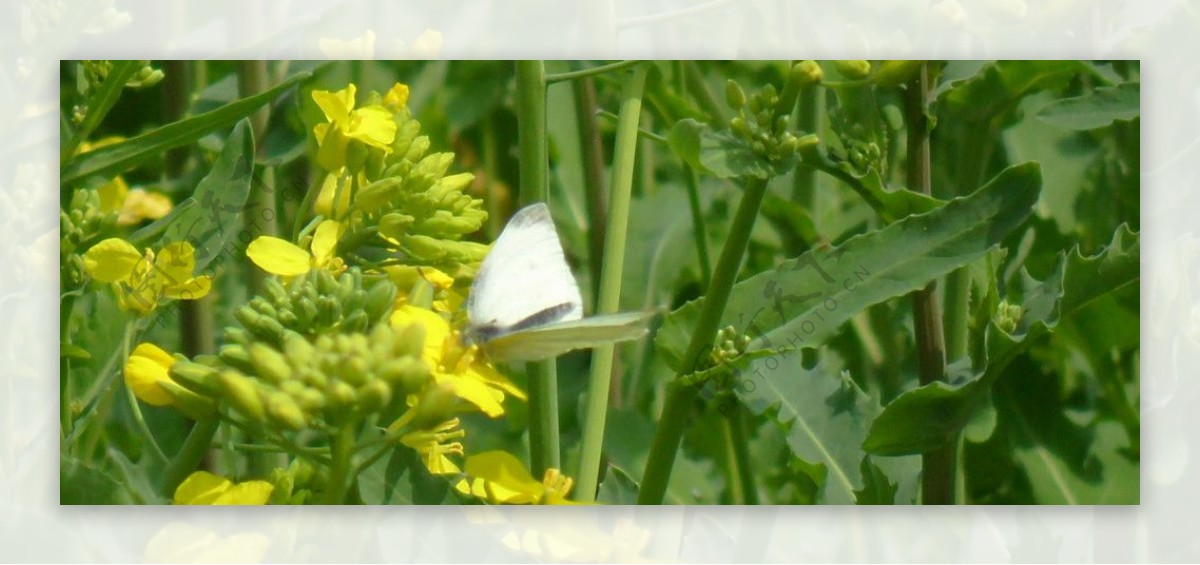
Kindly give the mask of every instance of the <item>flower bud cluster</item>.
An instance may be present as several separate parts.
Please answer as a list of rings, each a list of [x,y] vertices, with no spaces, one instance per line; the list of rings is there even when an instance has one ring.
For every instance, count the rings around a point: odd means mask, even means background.
[[[226,329],[226,342],[245,346],[254,341],[261,341],[281,348],[286,332],[291,331],[310,338],[318,335],[349,332],[361,333],[385,319],[393,307],[397,293],[396,286],[386,279],[375,280],[369,287],[365,286],[362,271],[353,267],[339,276],[323,269],[316,269],[290,282],[287,288],[274,278],[264,279],[264,295],[255,297],[235,311],[234,315],[243,327]]]
[[[311,340],[291,330],[284,330],[282,347],[258,340],[246,345],[233,343],[223,346],[218,356],[178,361],[169,369],[172,379],[195,392],[226,401],[247,421],[291,430],[318,429],[324,424],[336,425],[353,411],[363,417],[384,411],[426,386],[432,378],[428,367],[421,357],[424,335],[424,328],[416,323],[397,327],[382,322],[366,333],[343,333],[319,336]]]
[[[799,139],[789,131],[790,111],[777,112],[777,107],[780,103],[780,97],[773,85],[768,84],[758,92],[748,96],[734,80],[728,80],[726,86],[726,100],[730,107],[739,113],[729,121],[730,130],[734,136],[746,142],[757,155],[772,162],[780,162],[792,158],[799,147]]]
[[[99,193],[96,189],[81,189],[75,191],[67,208],[60,211],[60,257],[62,268],[63,291],[65,292],[82,284],[87,276],[81,251],[100,234],[113,228],[116,224],[117,212],[103,213]]]

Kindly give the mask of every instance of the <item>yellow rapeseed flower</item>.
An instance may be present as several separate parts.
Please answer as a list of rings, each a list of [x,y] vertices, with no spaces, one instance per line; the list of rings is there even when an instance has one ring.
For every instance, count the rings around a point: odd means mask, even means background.
[[[118,212],[117,224],[121,226],[135,225],[146,219],[155,220],[163,217],[172,210],[173,205],[168,197],[160,193],[147,191],[140,189],[130,189],[123,177],[118,175],[107,183],[98,187],[102,213]],[[94,142],[82,142],[78,153],[82,154],[106,146],[122,142],[126,138],[119,136],[110,136]]]
[[[541,482],[535,480],[519,459],[506,451],[493,450],[468,457],[465,464],[466,478],[459,480],[454,487],[460,492],[497,504],[573,504],[566,498],[573,486],[573,480],[556,469],[547,469]]]
[[[313,91],[312,98],[323,112],[327,122],[315,125],[313,132],[318,144],[317,162],[328,172],[338,171],[347,164],[347,151],[353,139],[369,146],[390,152],[390,146],[395,138],[397,127],[391,111],[379,104],[355,108],[356,85],[350,84],[342,90],[335,92],[319,90]]]
[[[262,505],[266,504],[274,488],[273,484],[259,480],[253,480],[235,484],[230,480],[205,471],[197,471],[192,474],[175,490],[173,503],[179,505]]]
[[[195,252],[191,244],[186,242],[174,242],[166,244],[157,255],[150,248],[141,253],[131,244],[119,238],[110,238],[97,243],[84,254],[84,269],[98,282],[114,284],[120,308],[146,315],[153,311],[163,299],[193,300],[206,296],[211,289],[211,275],[195,276],[193,272],[195,265]]]
[[[334,255],[338,241],[344,230],[339,222],[332,220],[326,220],[317,225],[309,245],[310,250],[306,250],[288,241],[270,236],[259,236],[246,249],[247,256],[259,267],[270,273],[284,277],[292,277],[304,274],[313,269],[325,269],[335,274],[345,271],[345,265],[342,259]]]
[[[408,433],[401,437],[401,443],[415,450],[430,473],[436,475],[450,475],[462,473],[460,468],[447,456],[451,455],[462,456],[464,452],[463,444],[457,440],[462,439],[465,435],[465,431],[459,428],[460,421],[457,417],[436,426],[433,430],[420,430]]]
[[[407,304],[397,307],[389,320],[395,326],[417,323],[425,328],[423,358],[430,368],[436,383],[450,386],[456,396],[473,405],[486,415],[494,418],[504,414],[503,401],[506,393],[523,400],[526,395],[493,367],[478,357],[478,349],[475,345],[464,347],[458,334],[452,331],[448,322],[439,314],[431,310]]]

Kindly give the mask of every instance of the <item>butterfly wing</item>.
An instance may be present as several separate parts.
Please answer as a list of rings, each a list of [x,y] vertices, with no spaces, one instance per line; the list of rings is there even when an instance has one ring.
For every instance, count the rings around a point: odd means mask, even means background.
[[[561,244],[548,208],[543,202],[519,210],[508,223],[477,271],[467,302],[468,317],[472,326],[491,326],[501,330],[515,325],[538,313],[556,308],[565,313],[557,320],[576,320],[582,317],[582,300],[579,288],[565,259]]]
[[[559,322],[506,334],[486,342],[484,348],[490,359],[500,362],[512,362],[531,361],[552,358],[572,350],[595,347],[639,338],[646,334],[649,322],[657,312],[647,311],[643,312],[627,312],[597,316],[576,320]]]

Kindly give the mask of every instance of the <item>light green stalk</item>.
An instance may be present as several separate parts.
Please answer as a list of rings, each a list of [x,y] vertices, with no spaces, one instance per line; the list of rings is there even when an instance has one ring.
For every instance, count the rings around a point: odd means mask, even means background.
[[[548,198],[548,155],[546,133],[546,77],[544,63],[540,61],[517,61],[516,66],[518,121],[518,137],[520,161],[521,202],[523,206],[538,202],[546,202]],[[537,478],[550,468],[560,468],[556,359],[528,364],[529,389],[531,470]]]
[[[641,66],[633,71],[632,76],[626,84],[621,103],[614,153],[612,183],[609,195],[608,217],[596,315],[612,313],[618,311],[634,168],[637,151],[638,127],[647,66]],[[613,363],[614,345],[596,347],[593,352],[582,441],[581,456],[576,494],[577,499],[584,502],[593,502],[598,481]]]

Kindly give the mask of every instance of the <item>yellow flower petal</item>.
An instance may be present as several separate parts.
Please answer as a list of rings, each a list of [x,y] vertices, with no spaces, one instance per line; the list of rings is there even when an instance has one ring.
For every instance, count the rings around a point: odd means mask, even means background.
[[[313,267],[323,268],[329,264],[342,232],[342,225],[334,220],[323,220],[315,230],[311,246]]]
[[[465,473],[472,478],[472,493],[479,497],[478,490],[483,490],[487,499],[497,503],[518,504],[526,504],[535,502],[546,492],[542,482],[535,480],[519,459],[506,451],[493,450],[468,457],[465,466]]]
[[[350,83],[345,89],[336,92],[313,90],[312,95],[313,99],[324,114],[327,120],[332,123],[337,123],[347,121],[355,103],[356,85]]]
[[[100,207],[101,211],[107,213],[120,211],[129,191],[128,186],[122,177],[118,176],[107,183],[99,187],[97,191],[100,198]]]
[[[193,271],[195,264],[195,251],[192,245],[185,241],[169,243],[163,247],[154,260],[154,269],[150,272],[151,276],[161,276],[164,280],[163,288],[176,286],[184,283],[193,277]]]
[[[159,381],[170,381],[168,371],[175,361],[169,353],[150,343],[141,343],[134,350],[126,362],[124,370],[124,380],[137,397],[148,404],[159,406],[166,406],[172,404],[172,397],[158,385]]]
[[[143,260],[142,254],[137,251],[131,244],[119,238],[109,238],[98,243],[89,249],[84,256],[84,265],[86,270],[95,280],[105,283],[115,282],[128,279],[133,272],[136,265]]]
[[[231,486],[211,503],[215,505],[262,505],[266,504],[274,488],[273,484],[260,480],[251,480]]]
[[[416,323],[425,327],[425,339],[424,350],[428,361],[431,355],[433,359],[440,361],[443,344],[450,334],[450,327],[448,322],[441,316],[434,311],[407,304],[394,309],[389,321],[394,326]]]
[[[502,374],[489,364],[482,362],[476,362],[471,365],[470,371],[470,375],[484,382],[490,386],[501,390],[521,400],[527,400],[526,394]]]
[[[394,113],[398,112],[406,107],[409,96],[409,89],[407,85],[399,83],[395,83],[391,89],[386,93],[383,102],[384,107]]]
[[[308,272],[311,267],[311,256],[309,252],[285,240],[269,236],[260,236],[247,247],[246,254],[254,263],[267,272],[282,276],[297,276]]]
[[[210,276],[206,275],[189,279],[180,284],[168,287],[163,291],[166,298],[185,300],[196,300],[205,296],[210,292],[212,280]]]
[[[373,146],[390,151],[390,145],[394,141],[397,128],[391,112],[381,106],[370,106],[354,111],[349,126],[346,131],[347,136],[356,139]]]
[[[173,502],[180,505],[195,505],[212,504],[233,485],[229,480],[205,471],[196,471],[181,483],[174,493]]]
[[[173,204],[168,197],[160,193],[147,191],[140,189],[129,190],[125,197],[118,219],[118,225],[133,225],[147,219],[155,220],[163,217],[172,210]]]
[[[464,376],[442,373],[435,371],[434,378],[439,384],[444,383],[451,385],[454,395],[472,404],[489,417],[494,418],[504,415],[504,410],[500,401],[503,399],[503,394],[490,388],[483,381]]]

